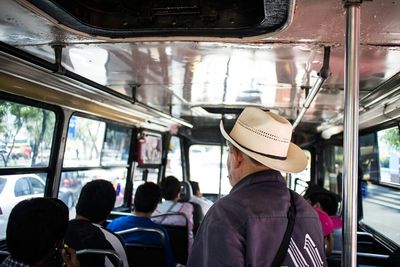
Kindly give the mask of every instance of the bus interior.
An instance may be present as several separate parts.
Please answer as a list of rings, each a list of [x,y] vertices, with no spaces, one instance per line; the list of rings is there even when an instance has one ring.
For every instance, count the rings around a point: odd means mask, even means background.
[[[303,195],[308,185],[317,184],[346,200],[343,175],[347,157],[344,150],[346,106],[346,90],[356,90],[359,121],[353,130],[359,138],[353,149],[358,151],[358,176],[347,178],[356,180],[358,187],[356,193],[357,239],[356,250],[357,266],[395,266],[399,256],[400,230],[397,223],[400,218],[400,24],[400,0],[353,1],[347,0],[214,1],[204,0],[176,1],[119,1],[1,0],[0,8],[0,250],[6,250],[5,233],[9,212],[19,201],[36,196],[58,197],[70,208],[70,219],[76,214],[74,208],[83,185],[94,179],[106,179],[113,183],[117,194],[114,216],[131,211],[134,188],[146,181],[158,183],[167,175],[173,175],[181,181],[197,181],[204,196],[215,202],[230,191],[226,167],[227,154],[225,140],[219,132],[220,120],[230,129],[244,107],[251,106],[274,112],[286,118],[295,126],[291,140],[304,149],[309,161],[306,170],[297,174],[283,173],[288,187]],[[358,49],[359,88],[346,88],[346,18],[349,6],[360,10],[360,27]],[[332,266],[339,266],[348,243],[343,248],[332,251]]]

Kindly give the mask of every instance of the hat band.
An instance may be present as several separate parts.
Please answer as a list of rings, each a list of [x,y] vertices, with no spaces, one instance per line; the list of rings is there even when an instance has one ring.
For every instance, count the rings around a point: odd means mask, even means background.
[[[235,142],[237,144],[241,147],[245,149],[250,151],[251,152],[264,156],[269,158],[281,160],[286,160],[287,158],[288,157],[284,157],[273,155],[261,153],[257,151],[255,151],[238,143],[235,139],[230,136]]]

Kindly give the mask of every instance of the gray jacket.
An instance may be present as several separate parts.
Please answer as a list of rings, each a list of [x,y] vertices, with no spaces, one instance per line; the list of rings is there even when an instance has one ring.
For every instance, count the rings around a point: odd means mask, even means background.
[[[290,203],[290,195],[283,178],[278,171],[269,170],[251,174],[236,184],[228,195],[215,203],[205,217],[196,235],[191,254],[188,261],[187,267],[213,267],[226,266],[233,267],[237,266],[256,267],[270,266],[278,250],[286,230],[287,222],[287,213]],[[302,267],[311,266],[327,266],[325,256],[323,236],[321,226],[317,215],[311,206],[298,194],[294,194],[297,214],[289,249],[282,266],[298,266]]]

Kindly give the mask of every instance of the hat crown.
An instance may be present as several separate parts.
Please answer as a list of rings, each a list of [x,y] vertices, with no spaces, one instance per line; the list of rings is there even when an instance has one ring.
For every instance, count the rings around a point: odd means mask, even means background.
[[[276,114],[256,108],[249,107],[244,109],[240,116],[238,118],[230,134],[231,137],[237,142],[244,147],[259,153],[270,155],[276,157],[286,157],[287,155],[292,133],[292,126],[288,120]]]

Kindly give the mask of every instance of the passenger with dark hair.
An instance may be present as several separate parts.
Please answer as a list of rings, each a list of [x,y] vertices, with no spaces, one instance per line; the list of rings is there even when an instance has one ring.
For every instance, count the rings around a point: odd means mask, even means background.
[[[332,192],[325,189],[318,185],[310,185],[307,189],[303,197],[310,202],[313,207],[321,209],[328,214],[331,218],[334,224],[334,229],[342,227],[342,223],[341,218],[337,215],[338,211],[339,203],[341,200],[340,196]]]
[[[44,198],[32,198],[34,199],[23,200],[14,207],[10,214],[7,226],[6,235],[7,246],[11,255],[0,265],[2,267],[25,267],[34,266],[38,267],[49,266],[62,266],[63,262],[69,267],[79,267],[79,262],[73,249],[63,247],[63,238],[67,228],[68,220],[68,209],[64,203],[58,199]]]
[[[89,249],[102,249],[115,251],[123,261],[125,267],[129,267],[124,246],[122,241],[118,236],[104,228],[103,226],[115,204],[116,197],[116,193],[113,186],[109,181],[103,180],[95,180],[88,183],[82,188],[76,208],[76,219],[69,221],[68,229],[65,238],[65,243],[76,250]],[[91,255],[83,256],[80,256],[81,267],[86,267],[91,266],[95,267],[104,266],[114,266],[113,262],[108,257]]]
[[[327,256],[331,256],[330,255],[333,249],[337,250],[341,250],[341,232],[342,222],[341,218],[337,215],[339,204],[340,196],[318,185],[310,185],[307,189],[303,197],[311,204],[318,215],[322,226],[324,237],[325,247]]]
[[[192,196],[189,201],[200,205],[200,206],[202,210],[204,216],[213,204],[213,202],[203,197],[201,192],[200,191],[199,185],[198,182],[192,181],[190,181],[190,183],[192,190],[193,195]]]
[[[114,232],[140,227],[158,229],[164,233],[165,237],[165,255],[166,267],[175,267],[175,262],[167,231],[161,226],[153,222],[150,218],[158,203],[161,199],[161,195],[160,188],[155,184],[151,182],[146,182],[137,188],[134,199],[134,210],[132,216],[126,216],[115,219],[106,227]],[[158,234],[150,232],[134,232],[136,233],[127,234],[123,236],[125,243],[149,245],[160,245],[161,241]]]
[[[182,213],[185,215],[188,222],[189,232],[189,242],[188,247],[190,252],[193,242],[193,207],[190,203],[186,202],[178,202],[180,197],[181,185],[178,179],[173,176],[166,176],[161,182],[161,190],[164,201],[158,204],[156,209],[153,214],[153,216],[163,214],[170,212],[177,212]],[[186,219],[182,216],[171,215],[152,219],[158,223],[168,225],[186,225]]]

